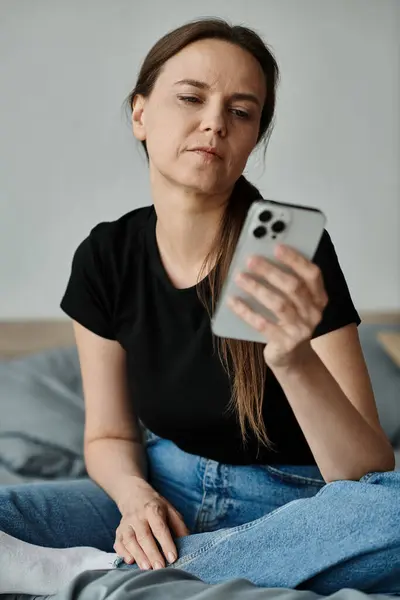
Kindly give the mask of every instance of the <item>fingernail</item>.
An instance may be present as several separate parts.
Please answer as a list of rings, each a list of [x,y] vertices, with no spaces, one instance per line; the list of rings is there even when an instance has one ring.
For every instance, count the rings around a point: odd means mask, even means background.
[[[154,564],[154,568],[155,570],[160,569],[164,568],[163,567],[163,565],[158,561],[157,560]]]
[[[174,553],[170,552],[169,552],[167,556],[169,563],[173,563],[176,559],[176,557]]]
[[[144,570],[149,570],[151,569],[151,565],[149,563],[145,562],[143,562],[141,566],[141,569]]]

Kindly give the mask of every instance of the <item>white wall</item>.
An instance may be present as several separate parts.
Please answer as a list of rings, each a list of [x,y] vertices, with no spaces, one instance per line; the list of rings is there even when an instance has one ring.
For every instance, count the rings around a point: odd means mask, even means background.
[[[220,16],[255,27],[273,47],[282,71],[276,124],[267,155],[266,168],[260,164],[262,153],[250,161],[248,174],[265,195],[278,200],[316,205],[323,209],[356,305],[361,310],[394,310],[400,308],[400,49],[400,1],[392,0],[203,0],[201,4],[184,0],[148,0],[144,3],[126,0],[0,0],[0,319],[62,317],[58,304],[67,282],[73,251],[97,221],[113,219],[137,206],[151,203],[146,166],[120,106],[133,85],[141,60],[157,38],[172,28],[198,16]]]

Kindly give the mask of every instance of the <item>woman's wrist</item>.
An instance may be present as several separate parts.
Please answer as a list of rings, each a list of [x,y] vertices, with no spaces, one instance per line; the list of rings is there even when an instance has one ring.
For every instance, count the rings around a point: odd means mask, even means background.
[[[130,475],[126,475],[121,477],[118,482],[118,488],[114,496],[114,499],[122,515],[131,501],[133,490],[137,489],[137,490],[145,488],[150,485],[144,476],[139,474],[134,474]]]

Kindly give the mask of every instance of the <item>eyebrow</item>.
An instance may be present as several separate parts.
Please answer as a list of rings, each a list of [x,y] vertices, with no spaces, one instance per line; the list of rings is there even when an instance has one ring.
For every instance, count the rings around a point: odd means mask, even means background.
[[[184,79],[179,81],[174,84],[175,86],[180,85],[187,85],[201,89],[208,90],[211,88],[207,83],[198,80],[192,79]],[[246,100],[251,102],[255,104],[261,108],[261,104],[257,96],[251,93],[241,93],[237,92],[232,95],[232,99],[237,100]]]

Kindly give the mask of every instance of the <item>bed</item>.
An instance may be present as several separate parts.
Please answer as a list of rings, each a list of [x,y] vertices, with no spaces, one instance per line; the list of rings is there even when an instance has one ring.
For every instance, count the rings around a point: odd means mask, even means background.
[[[59,320],[0,322],[0,406],[1,410],[0,431],[0,485],[45,481],[52,479],[84,477],[86,473],[82,454],[84,415],[83,397],[78,358],[71,323]],[[319,598],[318,594],[306,591],[275,588],[260,589],[243,580],[239,580],[211,587],[177,569],[135,574],[131,571],[90,571],[81,576],[53,598],[57,600],[94,600],[100,597],[121,600],[149,598],[156,600],[174,599],[231,600],[298,600]],[[400,333],[400,314],[382,315],[364,314],[359,328],[360,338],[373,384],[381,423],[393,445],[396,455],[396,468],[400,468],[400,367],[396,362],[396,339]],[[336,600],[388,599],[386,595],[369,595],[359,591],[345,588],[334,594]],[[384,344],[389,341],[390,351]]]

